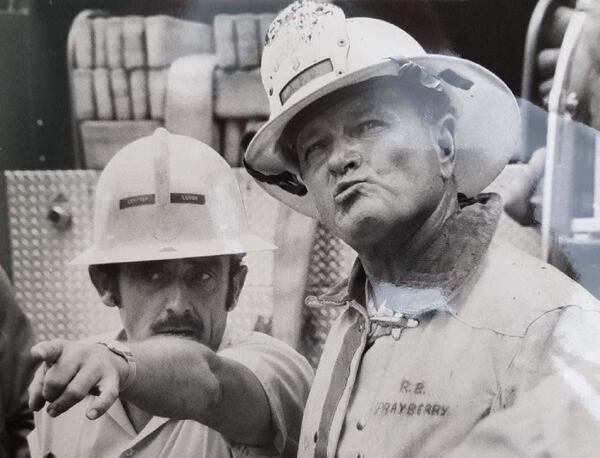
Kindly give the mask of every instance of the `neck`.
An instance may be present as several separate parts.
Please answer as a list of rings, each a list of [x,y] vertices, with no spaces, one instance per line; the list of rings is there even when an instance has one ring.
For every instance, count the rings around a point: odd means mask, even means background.
[[[374,244],[362,250],[358,250],[359,257],[368,279],[372,285],[382,282],[394,283],[401,273],[412,269],[423,253],[439,235],[447,219],[459,209],[455,186],[449,186],[439,204],[426,221],[417,228],[409,237],[397,238],[398,231],[390,231],[390,236],[379,240]]]
[[[152,417],[152,415],[144,411],[133,404],[122,400],[122,404],[124,408],[125,412],[129,419],[136,433],[139,433],[146,425]]]

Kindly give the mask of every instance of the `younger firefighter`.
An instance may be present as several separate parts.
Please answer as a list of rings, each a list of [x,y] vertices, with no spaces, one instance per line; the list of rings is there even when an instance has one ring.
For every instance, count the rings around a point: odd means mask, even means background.
[[[105,305],[118,308],[124,328],[110,336],[85,342],[50,341],[36,345],[32,355],[43,361],[30,388],[30,406],[36,410],[36,428],[29,438],[32,457],[114,457],[135,455],[154,457],[295,456],[303,409],[313,374],[305,359],[281,342],[261,333],[242,332],[227,323],[227,315],[235,306],[248,270],[241,260],[246,252],[275,248],[248,231],[239,189],[233,171],[216,152],[199,141],[159,129],[153,135],[127,145],[110,161],[101,175],[96,191],[93,245],[73,261],[89,265],[90,277]],[[48,402],[47,411],[40,410]]]

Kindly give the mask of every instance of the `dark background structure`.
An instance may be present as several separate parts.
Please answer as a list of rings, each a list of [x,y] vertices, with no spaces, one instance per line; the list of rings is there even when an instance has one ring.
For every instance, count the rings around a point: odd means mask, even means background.
[[[216,13],[275,11],[289,3],[281,0],[224,0],[216,1],[194,0],[103,0],[32,0],[26,10],[0,13],[0,149],[0,169],[61,169],[73,167],[73,155],[70,143],[69,109],[66,67],[66,39],[71,22],[80,11],[89,8],[101,8],[117,14],[166,14],[210,23]],[[387,1],[337,1],[350,16],[368,16],[381,18],[397,24],[412,34],[430,50],[453,52],[482,64],[497,74],[518,94],[520,83],[524,40],[527,25],[535,0],[509,1],[499,0]]]
[[[76,15],[84,9],[99,8],[118,15],[131,14],[146,15],[163,14],[210,23],[217,13],[230,13],[276,11],[290,3],[284,0],[31,0],[0,0],[0,170],[69,169],[75,167],[70,128],[69,102],[66,57],[66,45],[69,28]],[[522,69],[523,49],[527,25],[536,0],[385,0],[381,1],[337,1],[350,16],[368,16],[381,18],[399,25],[413,35],[430,51],[449,52],[471,59],[489,68],[498,75],[518,94]],[[4,193],[0,185],[0,264],[8,266],[8,242]]]

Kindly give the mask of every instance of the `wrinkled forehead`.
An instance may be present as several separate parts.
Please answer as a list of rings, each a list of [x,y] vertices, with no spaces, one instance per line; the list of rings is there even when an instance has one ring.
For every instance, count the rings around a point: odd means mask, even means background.
[[[145,261],[125,263],[120,264],[120,268],[125,271],[134,272],[141,272],[155,270],[175,270],[179,268],[210,268],[214,269],[229,266],[230,256],[222,255],[224,256],[193,257],[162,260]]]
[[[305,108],[288,123],[282,134],[282,140],[292,146],[301,132],[318,118],[324,115],[329,117],[348,118],[358,117],[367,113],[382,110],[389,110],[416,102],[411,94],[407,89],[404,82],[397,78],[389,77],[383,77],[376,80],[371,80],[344,88],[329,94],[316,101]]]

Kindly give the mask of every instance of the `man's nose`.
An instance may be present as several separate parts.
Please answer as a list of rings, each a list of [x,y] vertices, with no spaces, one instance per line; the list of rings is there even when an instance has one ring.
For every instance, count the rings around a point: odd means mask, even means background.
[[[182,315],[191,311],[192,307],[192,299],[187,287],[182,283],[178,283],[169,288],[168,295],[166,302],[166,310],[168,315]]]
[[[362,153],[358,149],[356,144],[351,141],[340,141],[335,144],[328,160],[328,165],[330,173],[335,176],[341,176],[352,170],[358,169],[361,165],[363,161]]]

